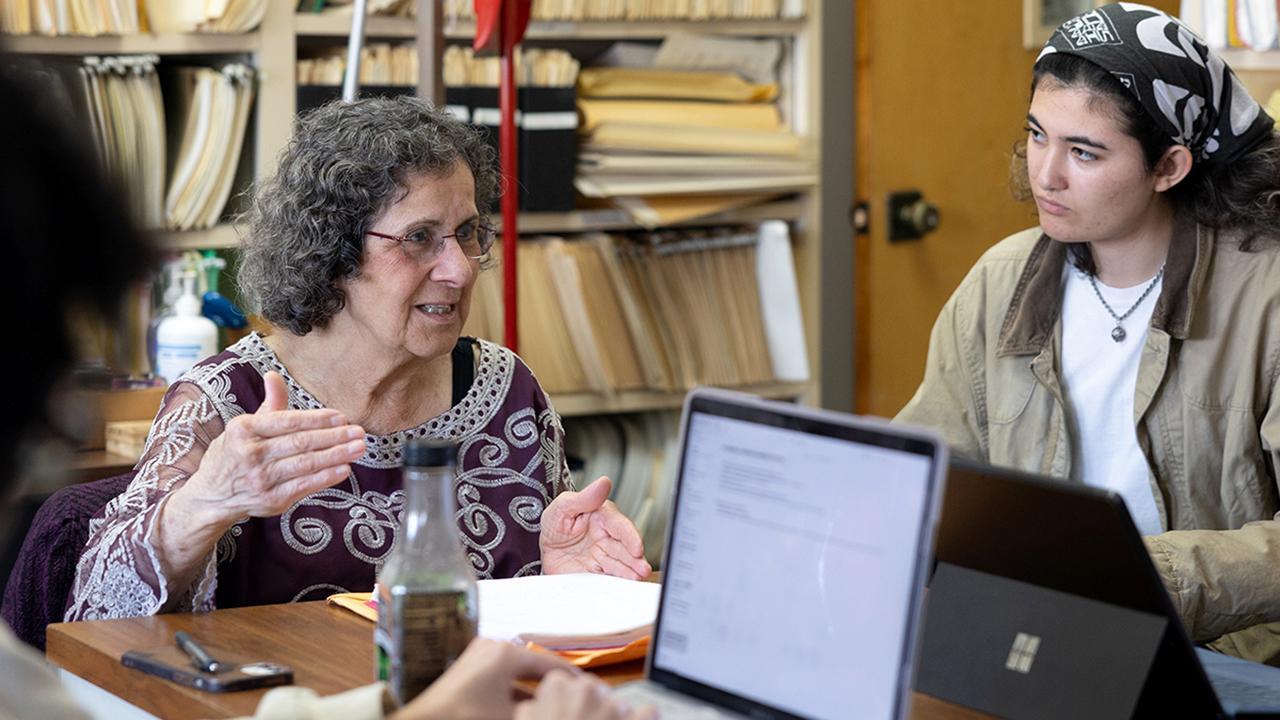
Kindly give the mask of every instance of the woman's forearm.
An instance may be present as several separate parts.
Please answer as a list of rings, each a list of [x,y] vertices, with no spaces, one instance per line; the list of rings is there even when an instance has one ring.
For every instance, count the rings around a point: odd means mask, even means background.
[[[186,484],[174,491],[161,505],[150,542],[162,570],[168,598],[165,609],[184,594],[184,590],[192,585],[206,565],[209,554],[213,552],[219,539],[235,522],[204,504],[192,500]]]

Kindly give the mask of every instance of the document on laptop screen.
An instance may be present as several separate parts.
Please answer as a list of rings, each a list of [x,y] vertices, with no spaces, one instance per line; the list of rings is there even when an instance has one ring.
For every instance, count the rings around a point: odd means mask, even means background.
[[[654,659],[655,667],[789,712],[817,718],[855,717],[889,718],[894,712],[930,472],[930,458],[921,455],[703,413],[692,414],[667,567],[663,571],[666,586]]]

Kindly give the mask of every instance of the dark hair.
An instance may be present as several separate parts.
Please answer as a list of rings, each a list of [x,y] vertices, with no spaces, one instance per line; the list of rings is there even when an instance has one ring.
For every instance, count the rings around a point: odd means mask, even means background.
[[[47,84],[17,70],[11,58],[0,55],[0,185],[0,229],[9,270],[0,286],[0,306],[19,348],[9,354],[14,372],[6,391],[6,409],[0,422],[0,496],[18,472],[19,447],[49,426],[49,393],[66,375],[76,355],[69,319],[94,315],[115,327],[122,301],[132,284],[144,278],[154,259],[153,249],[128,221],[121,191],[105,180],[84,132],[75,133],[67,119],[71,113]]]
[[[1248,251],[1260,240],[1272,240],[1280,227],[1280,136],[1273,132],[1266,140],[1239,158],[1227,164],[1195,163],[1190,173],[1166,193],[1176,208],[1190,212],[1198,223],[1209,228],[1242,230],[1241,248]],[[1137,140],[1142,149],[1148,172],[1152,172],[1167,150],[1175,144],[1126,88],[1105,69],[1078,56],[1055,53],[1041,58],[1035,65],[1031,86],[1032,96],[1045,79],[1067,88],[1088,90],[1092,109],[1110,114],[1120,122],[1124,131]],[[1026,201],[1031,199],[1024,138],[1016,144],[1011,164],[1010,182],[1015,198]],[[1087,245],[1072,244],[1073,261],[1083,270],[1093,273],[1094,269]]]
[[[415,97],[386,98],[372,97],[349,103],[334,101],[311,112],[298,120],[293,137],[280,157],[276,174],[259,185],[246,218],[250,230],[242,243],[237,281],[251,308],[273,324],[300,336],[325,325],[344,305],[346,297],[335,281],[358,274],[367,230],[377,215],[406,194],[410,174],[447,175],[461,162],[468,166],[474,179],[476,207],[484,213],[498,193],[500,183],[493,150],[477,130]]]

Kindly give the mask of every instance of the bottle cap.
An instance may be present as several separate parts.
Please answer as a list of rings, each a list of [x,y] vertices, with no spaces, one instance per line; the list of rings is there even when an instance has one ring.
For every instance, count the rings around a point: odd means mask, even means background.
[[[457,444],[449,440],[429,439],[412,439],[407,442],[403,450],[403,462],[406,467],[438,467],[456,464],[458,448]]]

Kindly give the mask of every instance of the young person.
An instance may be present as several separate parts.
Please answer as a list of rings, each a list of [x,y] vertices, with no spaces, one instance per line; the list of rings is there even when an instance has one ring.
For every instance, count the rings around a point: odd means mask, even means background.
[[[1280,627],[1253,627],[1280,619],[1280,505],[1275,474],[1280,461],[1280,144],[1269,119],[1222,60],[1178,21],[1153,8],[1125,2],[1087,11],[1059,27],[1035,64],[1025,143],[1014,156],[1014,185],[1038,206],[1040,226],[1008,237],[986,252],[945,305],[933,330],[924,381],[897,419],[939,428],[959,453],[985,461],[1113,489],[1123,496],[1192,635],[1226,652],[1261,661],[1280,659]]]

